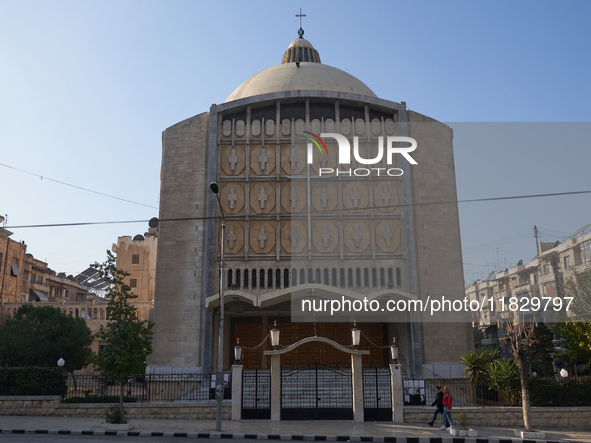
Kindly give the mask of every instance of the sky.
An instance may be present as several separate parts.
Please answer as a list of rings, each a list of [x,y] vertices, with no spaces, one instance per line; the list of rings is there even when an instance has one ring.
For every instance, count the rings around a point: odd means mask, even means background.
[[[96,261],[102,262],[117,237],[147,232],[147,220],[158,215],[162,131],[173,124],[209,110],[210,105],[222,103],[246,78],[277,63],[299,29],[297,14],[302,7],[305,36],[319,52],[323,63],[348,71],[371,88],[379,98],[406,102],[409,109],[449,124],[453,129],[458,200],[590,190],[591,141],[590,32],[591,3],[587,1],[412,1],[322,1],[279,2],[197,1],[0,1],[0,215],[5,215],[14,239],[27,243],[27,251],[56,271],[77,274]],[[459,204],[464,267],[466,283],[535,256],[534,224],[544,241],[560,240],[591,221],[590,194]],[[24,227],[37,225],[138,220],[142,222],[56,227]]]

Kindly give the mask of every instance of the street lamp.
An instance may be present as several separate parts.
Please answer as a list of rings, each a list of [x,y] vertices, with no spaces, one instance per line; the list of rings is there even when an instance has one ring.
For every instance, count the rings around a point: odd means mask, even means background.
[[[225,229],[226,225],[223,211],[219,196],[220,186],[215,182],[210,182],[210,189],[216,196],[222,219],[222,233],[220,257],[219,298],[220,310],[218,340],[218,368],[216,378],[216,398],[217,402],[216,415],[216,431],[221,431],[222,401],[224,396],[223,385],[223,354],[224,312],[224,259],[225,237]]]
[[[237,343],[235,347],[234,346],[234,351],[235,363],[237,364],[241,362],[242,358],[242,347],[239,343],[239,338],[237,338]]]
[[[271,339],[271,343],[274,349],[276,350],[279,345],[280,331],[277,327],[276,321],[274,321],[274,325],[273,329],[270,330]]]
[[[354,349],[357,349],[359,345],[360,341],[360,335],[361,331],[357,328],[356,322],[354,322],[354,326],[351,330],[352,342]]]
[[[61,358],[57,361],[57,365],[62,369],[65,364],[65,360],[62,358]]]
[[[392,345],[390,346],[391,356],[392,359],[394,364],[398,364],[398,353],[399,351],[398,346],[396,343],[396,337],[393,337],[392,340]]]

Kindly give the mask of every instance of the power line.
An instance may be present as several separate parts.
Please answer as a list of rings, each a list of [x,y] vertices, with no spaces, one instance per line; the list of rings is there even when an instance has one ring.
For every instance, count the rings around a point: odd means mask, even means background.
[[[362,210],[383,209],[405,207],[419,207],[437,205],[497,201],[506,200],[523,199],[585,194],[591,194],[591,190],[577,191],[555,193],[537,194],[484,198],[459,200],[455,200],[436,202],[422,202],[384,206],[377,206],[355,209],[335,209],[321,212],[321,214],[328,214],[336,212],[351,211],[354,216],[358,210]],[[11,226],[7,226],[6,229],[38,228],[45,227],[58,227],[75,226],[134,223],[145,223],[150,220],[125,220],[123,221],[109,221],[87,222],[68,223],[46,224]],[[201,221],[206,220],[216,220],[221,218],[218,216],[209,217],[205,216],[203,217],[192,217],[176,218],[160,219],[160,222]],[[226,214],[225,218],[228,220],[240,220],[245,217],[245,214]]]
[[[104,196],[125,202],[150,208],[159,210],[159,208],[145,204],[133,201],[104,193],[61,181],[27,171],[8,165],[0,163],[0,167],[1,166],[20,172],[37,177],[38,177],[42,180],[48,180],[60,184],[95,194]]]

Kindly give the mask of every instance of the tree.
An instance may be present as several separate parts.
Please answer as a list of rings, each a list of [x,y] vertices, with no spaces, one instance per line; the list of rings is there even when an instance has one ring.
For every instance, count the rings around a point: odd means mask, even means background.
[[[132,375],[144,372],[146,365],[145,361],[147,356],[152,353],[152,334],[153,322],[146,320],[141,320],[138,316],[137,309],[130,303],[131,299],[137,298],[137,295],[132,294],[130,286],[124,283],[125,278],[130,274],[115,267],[116,257],[107,249],[107,260],[102,264],[96,263],[92,266],[98,270],[101,277],[108,285],[107,296],[110,300],[107,309],[109,321],[106,328],[102,326],[97,334],[98,337],[106,341],[107,345],[99,351],[93,362],[104,376],[113,378],[120,383],[120,391],[119,414],[117,418],[107,417],[108,422],[126,423],[123,406],[124,385]]]
[[[477,386],[485,386],[490,376],[488,371],[490,364],[499,359],[500,350],[497,348],[484,348],[474,351],[470,351],[460,356],[461,360],[464,365],[464,375],[467,375],[470,382]]]
[[[572,301],[571,305],[566,313],[566,317],[572,321],[580,321],[591,322],[591,266],[587,266],[581,270],[565,272],[564,281],[564,292],[567,297],[572,297]]]
[[[552,329],[546,325],[538,325],[540,326],[535,326],[533,334],[534,334],[532,345],[528,354],[528,359],[532,365],[532,371],[536,372],[538,377],[552,377],[554,374],[553,360],[551,354],[554,354],[554,346],[552,341],[554,337],[554,334]]]
[[[517,380],[519,373],[518,367],[514,360],[499,359],[490,363],[487,368],[489,377],[489,386],[498,391],[500,395],[505,395],[508,404],[513,405],[518,396],[519,390],[519,384]]]
[[[591,322],[571,322],[559,323],[556,327],[557,335],[565,339],[564,347],[566,348],[565,354],[568,360],[575,365],[579,364],[583,364],[583,369],[587,369],[591,367]]]
[[[90,362],[92,355],[90,347],[93,340],[92,333],[83,318],[74,318],[63,313],[59,308],[47,306],[22,305],[17,311],[13,318],[6,319],[0,328],[0,363],[4,366],[43,366],[55,367],[60,357],[65,360],[64,368],[68,373],[81,368]]]
[[[523,418],[526,431],[532,432],[532,427],[529,414],[530,410],[529,372],[527,365],[527,358],[528,352],[534,340],[534,322],[529,322],[519,323],[507,319],[503,324],[508,335],[501,339],[506,342],[510,346],[514,359],[518,366],[521,385]]]
[[[565,272],[564,284],[566,297],[572,297],[572,302],[569,309],[561,319],[565,322],[557,324],[556,330],[557,334],[565,339],[566,356],[571,363],[578,364],[583,364],[585,369],[591,367],[591,266],[586,266],[585,268],[574,271]]]

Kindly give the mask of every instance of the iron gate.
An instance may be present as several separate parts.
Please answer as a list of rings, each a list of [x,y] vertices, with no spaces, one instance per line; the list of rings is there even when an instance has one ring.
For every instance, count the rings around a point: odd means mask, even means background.
[[[352,380],[351,369],[325,366],[317,363],[313,365],[290,369],[282,369],[281,374],[281,420],[353,420]]]
[[[390,369],[381,368],[363,369],[363,383],[364,417],[364,421],[392,421],[392,411],[391,376]]]
[[[241,419],[271,419],[271,381],[270,370],[252,369],[254,370],[243,370],[242,375],[242,404]]]

